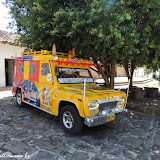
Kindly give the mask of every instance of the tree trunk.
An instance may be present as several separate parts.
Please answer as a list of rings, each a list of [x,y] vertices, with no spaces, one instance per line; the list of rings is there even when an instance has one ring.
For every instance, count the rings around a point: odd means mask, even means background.
[[[159,84],[160,82],[160,68],[159,70]]]
[[[113,60],[111,64],[111,70],[110,83],[110,88],[113,89],[114,88],[114,84],[115,80],[114,82],[115,74],[115,60]]]
[[[114,88],[114,84],[115,70],[116,61],[117,60],[113,59],[109,68],[107,63],[108,59],[107,58],[103,58],[103,60],[101,57],[101,62],[103,66],[105,71],[104,71],[102,75],[105,81],[105,86],[112,89]],[[110,81],[109,79],[110,77]]]
[[[132,60],[131,64],[131,68],[130,75],[131,73],[130,78],[130,88],[132,88],[133,84],[133,77],[135,66],[135,62],[136,61]]]
[[[130,79],[130,86],[129,84],[130,90],[132,88],[133,84],[133,76],[131,76]]]
[[[129,70],[128,60],[126,59],[125,58],[124,65],[124,69],[125,67],[126,74],[128,78],[129,79],[130,79],[130,75]]]
[[[109,78],[107,74],[106,75],[104,71],[101,72],[103,78],[105,82],[105,87],[109,88],[110,86]]]
[[[108,68],[107,60],[108,61],[112,58],[114,57],[112,56],[111,56],[107,58],[100,58],[100,61],[103,66],[104,67],[100,69],[102,70],[98,72],[102,73],[101,74],[105,82],[105,87],[110,88],[114,89],[112,88],[114,88],[114,84],[115,70],[116,61],[117,60],[113,59],[111,64],[111,68],[112,69]],[[92,55],[94,62],[98,63],[97,62],[97,56],[96,58],[95,54],[93,50]],[[109,79],[110,77],[110,81]]]
[[[132,60],[131,65],[131,69],[130,71],[128,62],[127,58],[124,62],[124,66],[126,73],[126,74],[128,78],[128,81],[130,78],[130,90],[132,88],[133,84],[133,75],[135,67],[135,62],[136,61]]]
[[[153,69],[153,78],[156,78],[156,73],[157,67],[154,66]]]

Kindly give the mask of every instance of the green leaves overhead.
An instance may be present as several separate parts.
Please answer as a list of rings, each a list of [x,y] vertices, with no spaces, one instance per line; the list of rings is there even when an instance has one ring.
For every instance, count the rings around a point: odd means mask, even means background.
[[[51,50],[52,44],[55,43],[58,51],[66,52],[74,47],[76,50],[76,54],[79,54],[83,57],[90,57],[94,51],[98,59],[112,56],[118,63],[123,62],[126,58],[130,63],[134,58],[137,66],[154,62],[158,63],[160,62],[154,59],[159,59],[160,51],[160,0],[151,0],[153,1],[145,0],[88,0],[90,1],[82,0],[78,1],[72,0],[7,0],[7,3],[10,7],[10,11],[13,18],[15,19],[17,28],[17,33],[21,35],[20,42],[27,47],[34,50],[47,49]],[[110,59],[109,61],[106,63],[110,63]]]

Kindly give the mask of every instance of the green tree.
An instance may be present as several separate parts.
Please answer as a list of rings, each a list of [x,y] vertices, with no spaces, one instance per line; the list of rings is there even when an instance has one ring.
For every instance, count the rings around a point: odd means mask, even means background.
[[[132,7],[135,8],[134,11],[131,16],[133,17],[132,22],[136,22],[134,24],[134,31],[132,31],[128,37],[127,42],[126,49],[122,51],[124,53],[129,51],[130,53],[125,55],[127,55],[123,63],[124,67],[125,67],[128,78],[131,80],[131,87],[132,85],[132,81],[133,73],[135,68],[138,67],[145,65],[155,68],[159,63],[158,58],[159,60],[160,54],[160,44],[159,32],[160,26],[159,20],[160,18],[160,1],[152,0],[154,1],[143,0],[145,1],[138,1],[138,3],[133,3],[134,1],[132,3]],[[135,38],[135,43],[132,43],[133,38]],[[129,73],[129,69],[130,67],[130,71]]]
[[[146,61],[145,63],[148,68],[152,68],[154,72],[155,71],[159,68],[160,68],[160,1],[154,2],[155,3],[148,2],[148,7],[149,7],[151,11],[150,10],[150,15],[148,17],[148,23],[151,28],[149,44],[149,49],[148,47],[149,53],[147,59],[146,57]]]
[[[52,44],[55,43],[59,51],[65,52],[74,47],[78,55],[88,58],[92,56],[95,62],[100,61],[102,65],[102,69],[100,71],[106,83],[106,87],[114,88],[115,67],[116,63],[124,64],[128,78],[131,79],[131,86],[132,84],[132,78],[135,67],[149,63],[150,59],[149,57],[153,55],[154,59],[153,61],[156,65],[158,63],[156,59],[159,55],[159,38],[157,32],[159,31],[160,7],[160,0],[154,0],[150,1],[146,0],[91,0],[83,0],[79,1],[69,0],[22,0],[7,0],[7,3],[10,7],[11,13],[16,22],[17,32],[21,35],[20,42],[24,45],[34,50],[45,49],[51,49]],[[128,67],[130,64],[131,72],[129,72]]]

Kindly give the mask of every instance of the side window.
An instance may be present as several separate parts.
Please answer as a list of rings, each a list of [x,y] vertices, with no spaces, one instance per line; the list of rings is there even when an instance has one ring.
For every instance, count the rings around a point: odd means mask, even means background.
[[[30,63],[29,66],[29,74],[36,75],[36,63]]]
[[[39,79],[39,75],[40,61],[36,60],[38,61],[30,61],[29,64],[29,80],[32,81],[37,81],[38,83]]]
[[[15,73],[14,73],[16,77],[16,78],[23,79],[24,77],[24,61],[22,61],[16,60],[15,63]]]
[[[46,76],[47,76],[48,73],[50,73],[49,68],[49,64],[47,63],[42,63],[41,70],[41,75]]]
[[[19,73],[24,73],[24,63],[19,63],[18,70]]]

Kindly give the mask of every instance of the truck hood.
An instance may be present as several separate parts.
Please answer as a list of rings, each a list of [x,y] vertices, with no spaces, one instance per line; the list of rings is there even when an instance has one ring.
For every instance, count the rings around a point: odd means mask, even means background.
[[[85,90],[87,98],[88,97],[97,96],[97,98],[99,97],[103,98],[101,97],[106,97],[106,96],[108,97],[113,96],[120,95],[121,92],[124,96],[124,93],[122,92],[117,91],[109,89],[103,87],[95,86],[86,86],[86,90]],[[77,86],[73,85],[75,86],[64,86],[62,89],[63,91],[70,92],[77,94],[78,94],[82,95],[83,93],[84,88],[81,86]]]

